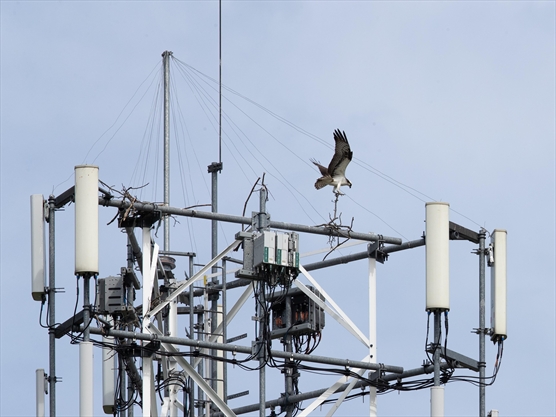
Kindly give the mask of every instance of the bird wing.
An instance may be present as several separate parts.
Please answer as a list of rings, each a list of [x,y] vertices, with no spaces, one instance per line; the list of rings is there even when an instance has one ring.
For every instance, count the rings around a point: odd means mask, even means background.
[[[311,162],[317,166],[321,174],[321,175],[326,176],[328,175],[328,169],[322,165],[317,160],[313,159],[311,159]]]
[[[314,187],[318,190],[326,186],[327,185],[333,185],[333,181],[332,177],[326,175],[316,180]]]
[[[335,152],[333,157],[329,165],[327,170],[328,174],[333,177],[337,175],[345,176],[345,171],[347,166],[351,160],[353,154],[350,148],[345,132],[341,132],[338,128],[334,132],[335,148]]]

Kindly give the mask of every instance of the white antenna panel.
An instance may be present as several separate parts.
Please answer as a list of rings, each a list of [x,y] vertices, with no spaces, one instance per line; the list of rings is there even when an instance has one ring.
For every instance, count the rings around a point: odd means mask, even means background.
[[[114,414],[115,381],[117,372],[116,359],[116,351],[111,349],[108,347],[102,347],[102,372],[103,410],[105,414]],[[114,337],[103,337],[103,342],[109,344],[114,342]],[[107,317],[109,323],[113,324],[113,319]]]
[[[98,170],[98,166],[86,165],[80,165],[75,167],[75,275],[98,274]]]
[[[449,204],[442,202],[434,202],[432,203],[426,203],[426,235],[425,239],[426,245],[426,310],[450,310],[449,297]]]
[[[31,224],[31,252],[32,296],[35,301],[42,301],[45,293],[46,265],[45,225],[44,206],[44,197],[40,194],[34,194],[30,196]]]
[[[492,333],[491,340],[505,339],[507,336],[507,246],[507,230],[495,229],[491,235],[491,239],[493,255],[493,262],[491,268],[491,325]]]

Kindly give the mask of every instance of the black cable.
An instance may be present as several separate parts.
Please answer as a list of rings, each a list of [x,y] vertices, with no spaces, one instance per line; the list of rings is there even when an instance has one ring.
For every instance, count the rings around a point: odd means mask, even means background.
[[[48,313],[47,316],[47,324],[46,326],[42,324],[42,318],[43,308],[46,300],[44,298],[41,303],[40,311],[39,316],[39,323],[40,327],[47,329],[51,328],[48,325]]]

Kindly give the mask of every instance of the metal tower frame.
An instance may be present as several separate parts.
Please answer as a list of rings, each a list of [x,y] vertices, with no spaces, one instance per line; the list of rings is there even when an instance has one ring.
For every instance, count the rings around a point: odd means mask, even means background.
[[[229,253],[240,246],[256,230],[261,231],[274,229],[352,238],[369,242],[366,251],[299,266],[299,272],[325,296],[326,303],[297,279],[292,283],[349,331],[369,349],[369,355],[359,360],[324,357],[293,352],[290,346],[283,351],[270,351],[271,356],[289,361],[311,362],[346,367],[360,375],[370,371],[369,380],[385,382],[431,373],[435,373],[435,386],[439,386],[438,373],[449,366],[445,359],[457,362],[459,366],[477,371],[484,377],[485,358],[484,341],[488,331],[485,327],[485,260],[489,253],[485,246],[485,231],[475,232],[451,222],[449,226],[449,238],[453,240],[465,240],[478,243],[480,292],[479,297],[480,315],[478,332],[480,344],[479,362],[443,348],[436,337],[431,347],[434,359],[433,363],[407,370],[399,366],[377,363],[374,353],[375,341],[361,332],[311,275],[310,271],[363,259],[370,259],[369,282],[376,279],[376,260],[383,262],[392,253],[426,245],[424,237],[405,243],[398,238],[368,233],[346,232],[326,226],[316,227],[270,220],[263,202],[267,197],[261,196],[261,210],[248,217],[184,209],[163,205],[118,199],[101,187],[98,206],[118,208],[119,227],[127,232],[129,239],[129,255],[127,267],[122,269],[120,276],[133,275],[133,267],[141,271],[143,294],[141,331],[115,329],[109,317],[99,316],[86,293],[82,312],[56,327],[50,328],[50,416],[56,415],[55,396],[55,339],[75,330],[126,341],[131,346],[134,341],[141,341],[135,352],[130,348],[131,356],[140,352],[143,362],[142,376],[131,364],[129,358],[121,357],[118,363],[126,367],[128,378],[117,381],[122,392],[133,392],[140,388],[144,416],[176,416],[185,405],[178,398],[179,385],[171,383],[165,393],[165,402],[159,411],[156,406],[154,361],[161,363],[165,378],[177,373],[178,366],[190,381],[188,395],[189,415],[195,415],[194,407],[197,403],[197,415],[232,416],[258,410],[261,417],[266,415],[266,409],[280,406],[291,416],[291,407],[301,400],[315,399],[299,416],[305,416],[334,394],[342,393],[333,409],[337,408],[351,389],[374,386],[366,380],[354,379],[348,384],[343,377],[331,387],[296,395],[292,392],[277,399],[267,399],[265,392],[265,359],[260,346],[265,340],[254,340],[252,346],[241,346],[226,339],[226,327],[257,288],[264,293],[265,281],[256,277],[252,279],[240,278],[226,283],[226,262],[240,262],[229,257]],[[194,253],[161,251],[151,237],[151,225],[170,215],[221,221],[250,226],[249,232],[238,232],[235,241],[193,274]],[[215,377],[203,369],[201,360],[194,356],[208,351],[222,360],[227,352],[250,355],[260,362],[259,403],[230,409],[227,403],[227,390],[209,382]],[[206,339],[195,336],[194,318],[199,317],[197,325],[203,324],[209,312],[197,310],[192,301],[195,296],[204,292],[221,293],[224,300],[226,292],[242,287],[246,287],[234,306],[228,310],[224,305],[221,324],[210,328]],[[51,324],[55,316],[55,228],[54,213],[74,199],[74,186],[57,197],[51,196],[48,201],[49,243],[49,286],[47,290]],[[189,279],[180,281],[164,276],[165,294],[162,298],[158,280],[166,271],[163,265],[164,255],[182,255],[190,258]],[[178,302],[189,303],[190,333],[188,338],[178,337],[176,329]],[[193,284],[200,281],[218,262],[222,262],[222,283],[207,282],[204,289],[194,289]],[[193,354],[189,363],[179,354],[180,347],[188,347]],[[87,316],[90,310],[103,324],[96,328]],[[480,387],[480,415],[484,415],[484,387]],[[440,312],[435,311],[435,336],[440,326]],[[127,285],[128,292],[141,284],[130,279]],[[371,401],[370,415],[376,415],[376,403]],[[136,238],[134,228],[141,229],[141,239]],[[285,378],[286,390],[291,376],[286,372]],[[133,410],[119,415],[133,416]],[[157,296],[159,301],[153,302],[152,295]],[[193,385],[199,388],[196,396]],[[370,298],[374,291],[370,285]]]
[[[77,184],[58,196],[52,196],[43,204],[44,218],[48,223],[48,283],[42,296],[48,299],[50,367],[48,377],[37,370],[37,415],[44,413],[44,400],[39,393],[40,379],[47,378],[50,390],[50,417],[56,416],[56,339],[76,330],[84,336],[80,346],[80,416],[93,415],[92,397],[86,393],[92,388],[92,335],[100,335],[105,345],[117,345],[113,352],[107,347],[102,348],[103,356],[104,412],[133,417],[133,407],[123,410],[113,401],[116,384],[121,397],[131,401],[135,395],[140,395],[143,417],[176,416],[180,413],[191,416],[234,416],[257,411],[264,417],[267,409],[281,408],[287,417],[291,417],[297,402],[314,399],[298,416],[305,417],[336,393],[340,395],[328,414],[332,416],[352,389],[369,387],[371,417],[377,415],[376,398],[377,388],[392,381],[433,373],[434,385],[431,389],[431,416],[443,416],[444,396],[440,376],[442,370],[456,366],[470,369],[479,373],[481,380],[485,378],[485,337],[493,332],[485,324],[485,280],[486,258],[492,256],[492,248],[486,248],[486,230],[475,232],[452,222],[444,222],[443,240],[466,240],[479,245],[475,253],[479,254],[479,327],[475,329],[479,337],[479,361],[474,360],[443,347],[440,342],[442,313],[449,309],[441,305],[427,308],[434,318],[434,339],[427,349],[434,360],[412,370],[376,362],[376,261],[383,263],[390,254],[426,245],[426,236],[405,243],[399,238],[341,229],[332,224],[325,226],[309,226],[271,220],[266,208],[267,191],[264,185],[260,188],[259,210],[248,217],[218,213],[218,174],[223,168],[219,149],[219,161],[207,166],[212,178],[212,212],[178,208],[170,206],[170,183],[169,62],[172,52],[166,51],[162,54],[164,71],[164,199],[162,204],[117,199],[110,190],[99,187],[98,206],[118,208],[118,226],[128,235],[128,256],[126,265],[112,282],[118,282],[121,299],[113,312],[92,304],[89,283],[94,278],[96,298],[107,296],[98,284],[98,267],[76,271],[76,275],[83,278],[83,310],[55,327],[56,260],[55,245],[55,212],[76,199]],[[283,318],[286,331],[280,335],[285,350],[271,350],[271,337],[266,331],[270,317],[266,297],[270,287],[269,275],[253,266],[254,238],[275,230],[304,233],[365,241],[369,243],[365,251],[305,265],[290,265],[277,275],[278,266],[271,264],[268,268],[283,287]],[[317,309],[332,317],[366,347],[368,354],[360,360],[326,357],[294,352],[291,332],[294,328],[291,291],[294,287]],[[364,259],[369,259],[369,336],[365,336],[311,275],[310,271]],[[196,253],[170,250],[170,216],[183,216],[211,221],[211,260],[194,273]],[[231,409],[228,404],[228,352],[246,355],[258,363],[259,383],[259,402]],[[348,384],[343,376],[333,386],[297,395],[294,388],[298,364],[309,362],[344,367],[352,379]],[[239,345],[227,337],[227,326],[253,294],[259,331],[250,347]],[[283,358],[284,392],[280,398],[266,399],[266,369],[270,358]],[[247,232],[238,231],[232,244],[218,253],[218,221],[248,226]],[[172,255],[189,259],[187,279],[179,282],[172,272],[175,266]],[[162,251],[151,235],[152,226],[159,221],[165,225]],[[178,336],[178,314],[189,314],[188,338]],[[165,382],[162,408],[157,407],[155,380],[161,377]],[[227,262],[242,264],[235,280],[227,282]],[[227,292],[246,287],[230,310],[227,304]],[[485,386],[479,385],[479,416],[485,417]],[[244,260],[234,259],[228,254],[242,246],[244,250]],[[134,306],[135,290],[142,288],[142,305]],[[194,297],[206,295],[205,306],[194,306]],[[133,318],[124,326],[115,324],[115,317]],[[210,279],[200,288],[193,285],[203,280],[210,269]],[[142,373],[135,366],[134,357],[142,359]],[[310,283],[311,288],[295,278],[299,273]],[[141,331],[136,333],[133,321],[139,320]],[[117,368],[122,371],[118,380],[111,373]],[[92,325],[93,316],[102,324],[98,328]],[[182,402],[177,395],[181,389],[184,393]],[[135,233],[137,228],[142,231],[139,239]],[[502,340],[506,334],[494,334]],[[136,271],[140,272],[142,280],[137,279]],[[201,360],[207,354],[211,360]],[[368,378],[361,377],[368,371]]]

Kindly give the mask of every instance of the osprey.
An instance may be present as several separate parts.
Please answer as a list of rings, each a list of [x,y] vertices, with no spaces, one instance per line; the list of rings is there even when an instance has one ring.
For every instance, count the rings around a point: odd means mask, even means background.
[[[329,185],[333,186],[333,192],[337,195],[342,195],[340,188],[341,186],[346,185],[351,188],[352,184],[345,176],[345,171],[352,158],[353,153],[350,148],[345,132],[341,132],[338,128],[334,132],[335,148],[335,152],[327,169],[317,161],[311,158],[311,160],[318,168],[322,176],[322,177],[316,180],[315,187],[317,190]]]

